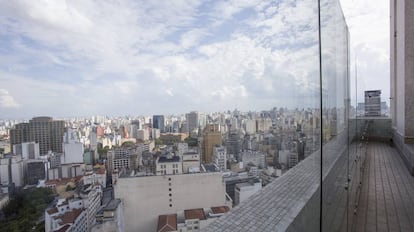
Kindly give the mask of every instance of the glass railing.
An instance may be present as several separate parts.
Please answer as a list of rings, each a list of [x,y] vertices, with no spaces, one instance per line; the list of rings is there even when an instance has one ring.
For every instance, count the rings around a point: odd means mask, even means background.
[[[369,140],[391,141],[391,120],[387,117],[371,117],[357,116],[361,106],[358,101],[363,100],[364,93],[357,89],[358,78],[350,73],[349,31],[339,1],[335,0],[304,1],[283,1],[279,5],[290,6],[282,11],[276,11],[277,15],[267,21],[283,24],[291,12],[295,12],[297,17],[304,20],[296,20],[289,30],[308,28],[306,34],[302,31],[301,35],[307,37],[307,46],[297,40],[289,40],[298,42],[292,54],[307,54],[305,64],[303,60],[297,60],[297,66],[286,66],[283,71],[297,72],[301,69],[306,74],[296,78],[301,85],[290,87],[293,94],[288,99],[296,99],[296,104],[311,109],[312,120],[303,120],[300,132],[306,142],[304,160],[240,206],[235,207],[229,214],[210,226],[207,231],[218,231],[238,228],[244,231],[249,229],[285,231],[352,231],[363,181],[364,168],[366,164],[367,144]],[[300,11],[306,5],[308,15]],[[254,222],[245,223],[246,218]],[[282,148],[278,155],[284,154]],[[282,132],[282,138],[288,134]],[[309,95],[302,95],[307,90]]]

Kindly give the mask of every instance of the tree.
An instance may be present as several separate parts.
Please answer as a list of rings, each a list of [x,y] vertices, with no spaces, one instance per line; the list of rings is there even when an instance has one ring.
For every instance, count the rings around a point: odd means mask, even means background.
[[[163,141],[161,139],[157,138],[156,140],[155,138],[155,145],[163,145]]]
[[[188,146],[196,147],[198,144],[198,140],[195,138],[188,137],[183,141],[188,144]]]
[[[44,212],[48,204],[54,199],[54,195],[51,189],[47,188],[33,188],[17,192],[15,196],[11,199],[3,209],[5,220],[0,221],[0,225],[1,231],[31,231],[35,226],[37,231],[39,231],[37,227],[37,221]],[[40,230],[45,229],[40,226]]]

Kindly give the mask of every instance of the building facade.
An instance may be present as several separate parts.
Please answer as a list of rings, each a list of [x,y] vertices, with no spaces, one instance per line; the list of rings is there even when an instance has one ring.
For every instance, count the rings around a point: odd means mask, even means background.
[[[365,91],[365,105],[364,103],[365,109],[365,116],[370,117],[374,116],[375,117],[381,116],[381,90],[371,90],[369,91]]]
[[[154,128],[159,129],[161,133],[164,133],[165,131],[165,120],[164,115],[153,115],[152,128]]]
[[[228,205],[225,195],[225,187],[220,173],[200,173],[196,174],[135,177],[120,177],[114,187],[115,198],[120,198],[124,205],[125,231],[154,231],[157,227],[158,215],[171,214],[184,209],[205,208],[215,206]]]
[[[396,1],[398,0],[391,0],[390,3],[390,56],[391,60],[390,64],[391,84],[390,82],[391,92],[391,114],[393,130],[394,130],[393,137],[394,142],[402,155],[403,159],[409,168],[411,172],[414,176],[414,90],[414,48],[411,41],[414,41],[414,24],[412,23],[414,19],[414,2],[406,0]]]
[[[65,122],[60,120],[54,120],[50,117],[36,117],[29,121],[29,123],[25,123],[17,124],[14,129],[10,129],[10,142],[11,146],[16,144],[20,144],[26,142],[34,142],[39,144],[39,150],[41,155],[45,155],[50,151],[61,153],[63,152],[62,141],[65,126]]]
[[[221,145],[222,143],[222,138],[220,130],[220,125],[218,124],[210,124],[206,126],[206,127],[203,134],[202,149],[202,161],[205,163],[212,163],[213,161],[213,150],[216,145]]]

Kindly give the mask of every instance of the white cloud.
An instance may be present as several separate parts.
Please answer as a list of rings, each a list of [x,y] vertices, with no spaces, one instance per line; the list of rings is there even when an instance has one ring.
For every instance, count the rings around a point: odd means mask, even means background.
[[[369,0],[340,0],[349,27],[351,39],[351,75],[355,77],[355,60],[358,64],[358,88],[357,93],[353,92],[354,94],[358,94],[359,101],[363,101],[363,90],[382,89],[382,99],[388,102],[390,87],[389,70],[390,66],[389,61],[389,39],[390,35],[389,28],[389,0],[379,0],[374,3]]]
[[[227,109],[242,99],[246,109],[264,109],[278,104],[290,106],[303,105],[301,97],[315,90],[318,76],[316,4],[312,1],[302,0],[277,2],[273,1],[214,1],[206,3],[202,1],[192,0],[171,1],[167,3],[160,1],[91,1],[85,0],[63,1],[2,1],[0,11],[0,34],[4,39],[0,47],[8,47],[0,52],[0,86],[7,89],[19,88],[19,92],[13,93],[18,102],[25,106],[24,111],[28,116],[39,114],[63,115],[149,113],[154,111],[169,113],[183,112],[203,107],[206,111]],[[244,14],[243,20],[237,20]]]
[[[0,107],[3,108],[19,108],[20,106],[10,94],[6,89],[0,89]]]

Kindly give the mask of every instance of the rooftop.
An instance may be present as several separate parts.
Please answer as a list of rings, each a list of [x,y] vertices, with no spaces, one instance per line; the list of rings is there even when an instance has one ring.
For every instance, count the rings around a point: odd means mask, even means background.
[[[158,162],[161,163],[174,162],[178,162],[180,161],[180,157],[178,156],[167,157],[165,156],[160,156]]]
[[[69,230],[70,226],[71,225],[64,225],[64,226],[60,228],[57,230],[54,231],[56,232],[65,232]]]
[[[214,214],[226,213],[231,209],[227,206],[219,206],[217,207],[211,207],[211,209]]]
[[[205,220],[206,218],[204,211],[202,208],[198,208],[200,209],[194,209],[184,210],[185,219],[188,220],[194,219]]]
[[[83,211],[83,209],[73,209],[72,211],[68,212],[67,212],[59,217],[61,220],[62,221],[58,224],[62,225],[72,223],[74,223],[77,218]]]
[[[177,229],[177,215],[175,214],[171,214],[167,215],[160,215],[158,219],[158,221],[157,232],[161,232],[176,231]]]
[[[105,208],[104,210],[110,210],[108,211],[112,210],[112,211],[117,209],[118,205],[122,202],[121,201],[120,199],[112,199]]]

